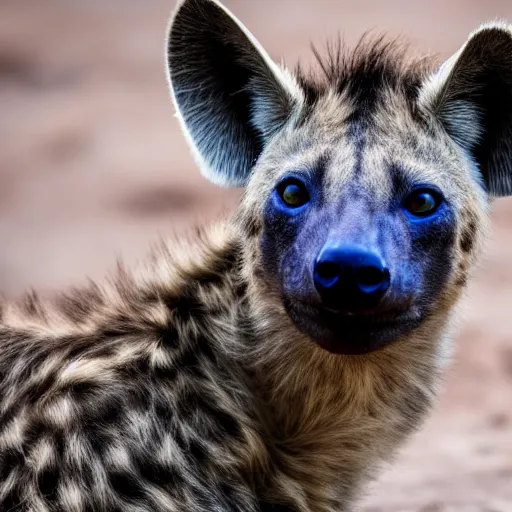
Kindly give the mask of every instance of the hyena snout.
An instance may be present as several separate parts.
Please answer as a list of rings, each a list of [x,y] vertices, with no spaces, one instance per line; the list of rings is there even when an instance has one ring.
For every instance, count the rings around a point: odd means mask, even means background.
[[[314,284],[325,307],[341,312],[354,313],[375,312],[379,310],[382,303],[382,299],[390,287],[390,271],[384,259],[375,251],[358,245],[327,242],[321,250],[314,264],[313,274]]]

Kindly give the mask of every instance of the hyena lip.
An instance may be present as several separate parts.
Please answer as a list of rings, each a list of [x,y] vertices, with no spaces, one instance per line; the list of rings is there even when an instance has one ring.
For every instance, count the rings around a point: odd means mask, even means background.
[[[422,316],[415,308],[390,310],[378,312],[377,311],[354,314],[347,314],[321,308],[317,308],[297,302],[285,302],[287,311],[296,326],[321,347],[334,354],[356,355],[368,353],[382,348],[396,341],[414,329],[418,327],[422,320]]]

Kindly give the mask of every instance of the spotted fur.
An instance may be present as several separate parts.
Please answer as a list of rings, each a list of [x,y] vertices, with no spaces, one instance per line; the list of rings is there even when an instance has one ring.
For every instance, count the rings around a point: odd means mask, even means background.
[[[469,60],[463,49],[437,71],[431,61],[410,62],[395,43],[365,39],[353,53],[337,48],[321,62],[322,76],[311,77],[300,70],[294,75],[274,64],[246,28],[215,0],[182,0],[171,21],[167,53],[171,91],[181,124],[204,174],[216,183],[248,185],[235,216],[184,241],[173,240],[156,251],[145,268],[134,272],[121,267],[111,280],[79,289],[43,305],[33,293],[18,304],[3,304],[0,331],[0,510],[23,512],[229,512],[336,512],[352,510],[367,481],[420,424],[435,398],[442,371],[449,357],[454,313],[485,236],[490,196],[508,193],[512,155],[506,135],[512,131],[511,82],[512,34],[507,25],[493,25],[471,35]],[[336,354],[320,347],[295,314],[294,300],[303,294],[312,309],[317,296],[309,292],[309,263],[326,239],[335,235],[383,247],[397,268],[408,268],[400,293],[411,288],[420,321],[395,335],[393,342],[360,356]],[[290,170],[307,180],[316,195],[314,212],[293,221],[279,213],[271,201],[276,184]],[[430,183],[442,189],[448,204],[442,217],[428,224],[410,224],[399,206],[413,183]],[[500,99],[504,113],[498,118],[495,104]],[[485,96],[487,90],[502,94],[498,99]]]

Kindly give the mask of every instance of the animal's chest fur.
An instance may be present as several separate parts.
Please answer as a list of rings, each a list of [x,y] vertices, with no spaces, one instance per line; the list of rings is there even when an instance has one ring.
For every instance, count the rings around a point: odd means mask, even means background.
[[[346,369],[341,368],[340,378],[307,382],[313,386],[309,390],[305,387],[294,397],[284,397],[280,404],[281,412],[275,412],[274,418],[282,429],[274,439],[278,450],[276,460],[290,481],[289,485],[298,487],[306,505],[305,509],[320,512],[348,511],[362,483],[373,477],[381,462],[390,458],[401,441],[415,429],[431,404],[434,394],[437,369],[429,375],[420,371],[401,380],[394,369],[376,368],[359,364],[353,365],[345,360]],[[335,390],[329,383],[338,385]]]

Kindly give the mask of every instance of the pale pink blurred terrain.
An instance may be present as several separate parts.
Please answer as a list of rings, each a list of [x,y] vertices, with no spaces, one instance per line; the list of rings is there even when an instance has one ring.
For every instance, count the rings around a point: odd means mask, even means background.
[[[233,210],[240,191],[219,190],[202,179],[192,161],[173,114],[164,75],[163,46],[165,27],[175,0],[1,0],[0,5],[0,273],[0,292],[15,298],[30,286],[45,293],[82,283],[86,276],[99,278],[114,266],[118,256],[131,263],[141,259],[159,236],[167,236]],[[493,214],[493,229],[486,256],[466,299],[454,365],[448,373],[442,397],[426,426],[416,435],[368,493],[362,508],[367,512],[444,511],[469,512],[512,512],[512,199],[497,201]],[[485,21],[496,18],[512,18],[511,0],[392,0],[226,0],[225,4],[239,16],[274,56],[294,65],[299,56],[304,63],[311,62],[310,39],[320,46],[340,29],[348,43],[354,43],[364,31],[374,28],[405,35],[417,49],[449,56],[463,42],[469,31]]]

